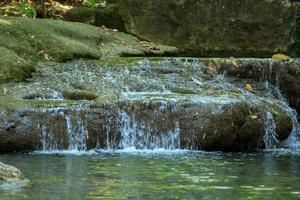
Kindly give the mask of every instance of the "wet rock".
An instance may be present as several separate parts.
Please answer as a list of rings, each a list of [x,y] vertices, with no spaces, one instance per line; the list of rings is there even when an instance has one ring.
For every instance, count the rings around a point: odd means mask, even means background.
[[[275,53],[280,52],[287,52],[289,45],[295,39],[291,37],[295,28],[295,15],[294,8],[288,0],[269,1],[269,0],[234,1],[218,0],[184,0],[180,1],[168,0],[163,1],[151,0],[121,0],[117,2],[120,15],[125,23],[126,30],[131,33],[146,40],[159,43],[176,46],[184,52],[196,55],[209,56],[223,55],[228,56],[270,56]],[[261,13],[258,16],[257,12]]]
[[[293,60],[281,61],[270,59],[225,59],[214,62],[215,67],[220,73],[224,73],[228,76],[235,77],[241,79],[245,79],[259,81],[266,81],[272,85],[277,86],[283,93],[290,103],[299,113],[300,111],[300,87],[300,63],[299,59]],[[238,67],[231,65],[233,61],[237,63]]]
[[[66,10],[59,11],[59,9],[55,9],[55,6],[54,8],[55,12],[61,16],[62,16],[65,21],[69,21],[86,23],[100,27],[103,26],[110,29],[116,29],[119,31],[124,32],[126,31],[124,22],[119,14],[117,9],[116,6],[106,6],[108,7],[100,8],[76,7],[74,7],[66,11]]]
[[[294,77],[297,81],[298,60],[290,62],[267,59],[219,59],[205,60],[188,58],[160,59],[120,58],[114,59],[94,61],[86,61],[80,60],[67,63],[41,63],[38,73],[27,83],[2,84],[7,90],[6,95],[0,97],[0,152],[8,151],[68,149],[82,150],[94,148],[125,148],[134,147],[140,149],[164,148],[169,149],[180,148],[208,150],[237,151],[265,148],[264,137],[267,129],[277,141],[275,147],[289,137],[295,124],[290,113],[291,109],[281,96],[280,92],[276,86],[281,86],[284,95],[292,85],[282,85],[281,79],[287,75]],[[40,94],[47,94],[52,91],[73,91],[90,89],[101,95],[97,98],[86,101],[82,98],[70,100],[40,99],[22,99],[24,95],[34,91]],[[251,93],[245,89],[247,83],[255,90]]]
[[[20,170],[13,166],[4,164],[5,163],[0,162],[0,183],[4,181],[16,181],[22,179],[22,174]]]
[[[221,99],[217,100],[195,97],[199,102],[195,103],[187,102],[179,102],[172,105],[165,101],[131,101],[121,102],[115,105],[104,105],[98,104],[97,109],[85,108],[80,109],[74,108],[55,108],[27,110],[27,117],[19,119],[19,125],[13,130],[0,129],[0,151],[28,150],[45,149],[43,150],[64,149],[70,149],[70,147],[80,150],[96,148],[125,148],[131,145],[141,149],[162,148],[178,148],[210,150],[233,151],[249,150],[259,148],[264,133],[263,124],[264,112],[268,109],[261,105],[256,105],[250,102],[236,101],[236,102],[231,99]],[[292,127],[292,122],[287,114],[282,109],[279,114],[277,111],[274,115],[280,115],[276,122],[278,128],[277,135],[279,141],[286,139],[291,131]],[[11,120],[16,117],[12,112],[8,112],[6,118]],[[126,139],[124,134],[132,134]],[[174,137],[175,131],[178,131],[178,136]],[[251,118],[254,114],[257,118]],[[76,143],[83,140],[83,143]],[[174,142],[171,142],[173,136]]]
[[[100,96],[95,93],[96,92],[86,91],[79,90],[77,91],[64,91],[62,92],[63,96],[65,99],[74,100],[93,100],[99,97]]]

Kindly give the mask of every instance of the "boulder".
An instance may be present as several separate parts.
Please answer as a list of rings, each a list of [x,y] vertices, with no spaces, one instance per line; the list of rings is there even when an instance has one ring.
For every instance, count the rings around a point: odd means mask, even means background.
[[[0,182],[7,181],[16,181],[22,179],[22,174],[20,170],[13,166],[4,164],[5,163],[0,162]]]
[[[175,46],[185,53],[190,54],[204,56],[216,56],[220,55],[229,56],[254,56],[263,57],[270,56],[277,52],[286,52],[294,39],[293,35],[295,27],[295,15],[294,8],[288,0],[279,0],[275,1],[265,0],[239,0],[235,1],[219,0],[166,0],[162,1],[152,0],[121,0],[117,2],[120,15],[125,23],[126,31],[146,40],[163,44]]]

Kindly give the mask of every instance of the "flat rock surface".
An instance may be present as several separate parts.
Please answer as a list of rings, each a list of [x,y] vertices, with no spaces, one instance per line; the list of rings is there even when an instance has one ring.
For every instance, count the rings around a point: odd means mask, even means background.
[[[81,60],[64,63],[49,62],[40,64],[36,73],[27,82],[2,84],[2,92],[0,98],[0,151],[65,148],[86,149],[98,147],[103,148],[126,148],[132,146],[139,148],[180,148],[213,150],[236,151],[260,148],[265,148],[266,143],[263,138],[271,122],[271,129],[276,132],[274,145],[278,145],[290,135],[294,122],[291,116],[290,109],[286,102],[280,99],[280,91],[272,83],[276,80],[281,80],[281,76],[289,75],[290,70],[280,70],[284,65],[289,69],[299,70],[295,65],[298,61],[289,64],[284,61],[276,61],[269,59],[210,59],[174,58],[108,58],[90,61]],[[251,71],[252,76],[247,77],[243,70]]]

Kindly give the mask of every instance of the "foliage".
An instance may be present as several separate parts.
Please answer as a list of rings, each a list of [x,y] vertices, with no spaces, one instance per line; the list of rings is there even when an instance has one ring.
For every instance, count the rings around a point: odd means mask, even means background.
[[[21,16],[31,18],[35,18],[37,14],[37,10],[32,1],[28,0],[20,0],[22,1],[17,1],[7,2],[9,3],[5,5],[5,4],[3,5],[2,10],[4,10],[4,14],[6,14],[16,16]]]
[[[23,0],[19,7],[19,12],[25,15],[26,17],[33,18],[36,16],[37,12],[35,7],[33,5],[32,7],[31,1],[27,0]]]
[[[82,5],[93,8],[98,7],[100,6],[105,7],[106,1],[107,0],[86,0],[82,3],[84,4]]]

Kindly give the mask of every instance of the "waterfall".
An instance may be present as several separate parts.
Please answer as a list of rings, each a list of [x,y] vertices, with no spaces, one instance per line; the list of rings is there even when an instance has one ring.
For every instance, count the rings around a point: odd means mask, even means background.
[[[54,137],[54,136],[50,130],[47,130],[50,128],[46,125],[42,125],[41,128],[41,136],[42,150],[45,151],[54,150],[58,149],[57,143]]]
[[[67,127],[68,140],[68,144],[69,144],[68,150],[87,150],[87,146],[86,141],[88,137],[88,133],[86,124],[81,116],[80,111],[77,111],[76,115],[73,120],[72,115],[65,115]]]
[[[284,141],[282,141],[279,145],[279,143],[276,138],[276,126],[273,117],[272,113],[268,112],[267,111],[264,124],[264,128],[265,134],[263,139],[267,149],[273,149],[277,147],[291,148],[295,148],[300,147],[300,124],[298,120],[298,115],[296,110],[290,107],[288,101],[284,96],[278,87],[273,87],[268,84],[268,82],[266,82],[266,87],[268,91],[272,91],[272,93],[274,93],[269,95],[274,95],[280,102],[280,106],[287,114],[291,119],[293,125],[292,130],[288,138]]]
[[[47,123],[38,126],[41,132],[41,142],[43,151],[51,151],[63,149],[63,143],[67,143],[68,147],[66,148],[69,150],[76,150],[80,151],[83,150],[87,150],[87,144],[88,132],[86,122],[82,116],[80,110],[76,110],[76,114],[69,113],[63,108],[52,108],[43,110],[45,114],[50,116],[57,117],[59,116],[65,118],[65,124],[67,136],[67,141],[63,141],[65,136],[57,134],[55,128],[56,124],[52,124],[51,121]],[[61,133],[65,132],[62,129]]]
[[[119,110],[117,120],[118,131],[120,135],[120,140],[116,148],[123,149],[133,148],[136,149],[166,149],[171,150],[180,148],[180,129],[179,122],[174,119],[167,125],[163,123],[162,119],[165,113],[172,113],[172,116],[176,111],[177,107],[175,102],[171,101],[166,101],[160,100],[153,104],[153,108],[147,113],[143,114],[139,113],[146,107],[150,105],[148,100],[143,100],[141,106],[131,108],[127,111],[123,110],[124,109]],[[140,119],[144,117],[143,115],[147,115],[146,120]],[[163,131],[161,126],[165,129]]]
[[[168,132],[160,132],[159,130],[155,130],[154,126],[138,120],[133,116],[128,115],[125,111],[119,113],[119,131],[121,135],[121,140],[119,144],[119,148],[124,149],[128,148],[143,149],[158,149],[162,148],[171,150],[172,149],[176,149],[180,148],[180,130],[179,123],[175,121],[175,126],[173,130],[169,130]]]
[[[276,137],[276,125],[273,116],[271,112],[267,111],[266,114],[264,122],[264,134],[263,139],[266,149],[274,149],[278,147],[279,142]]]

